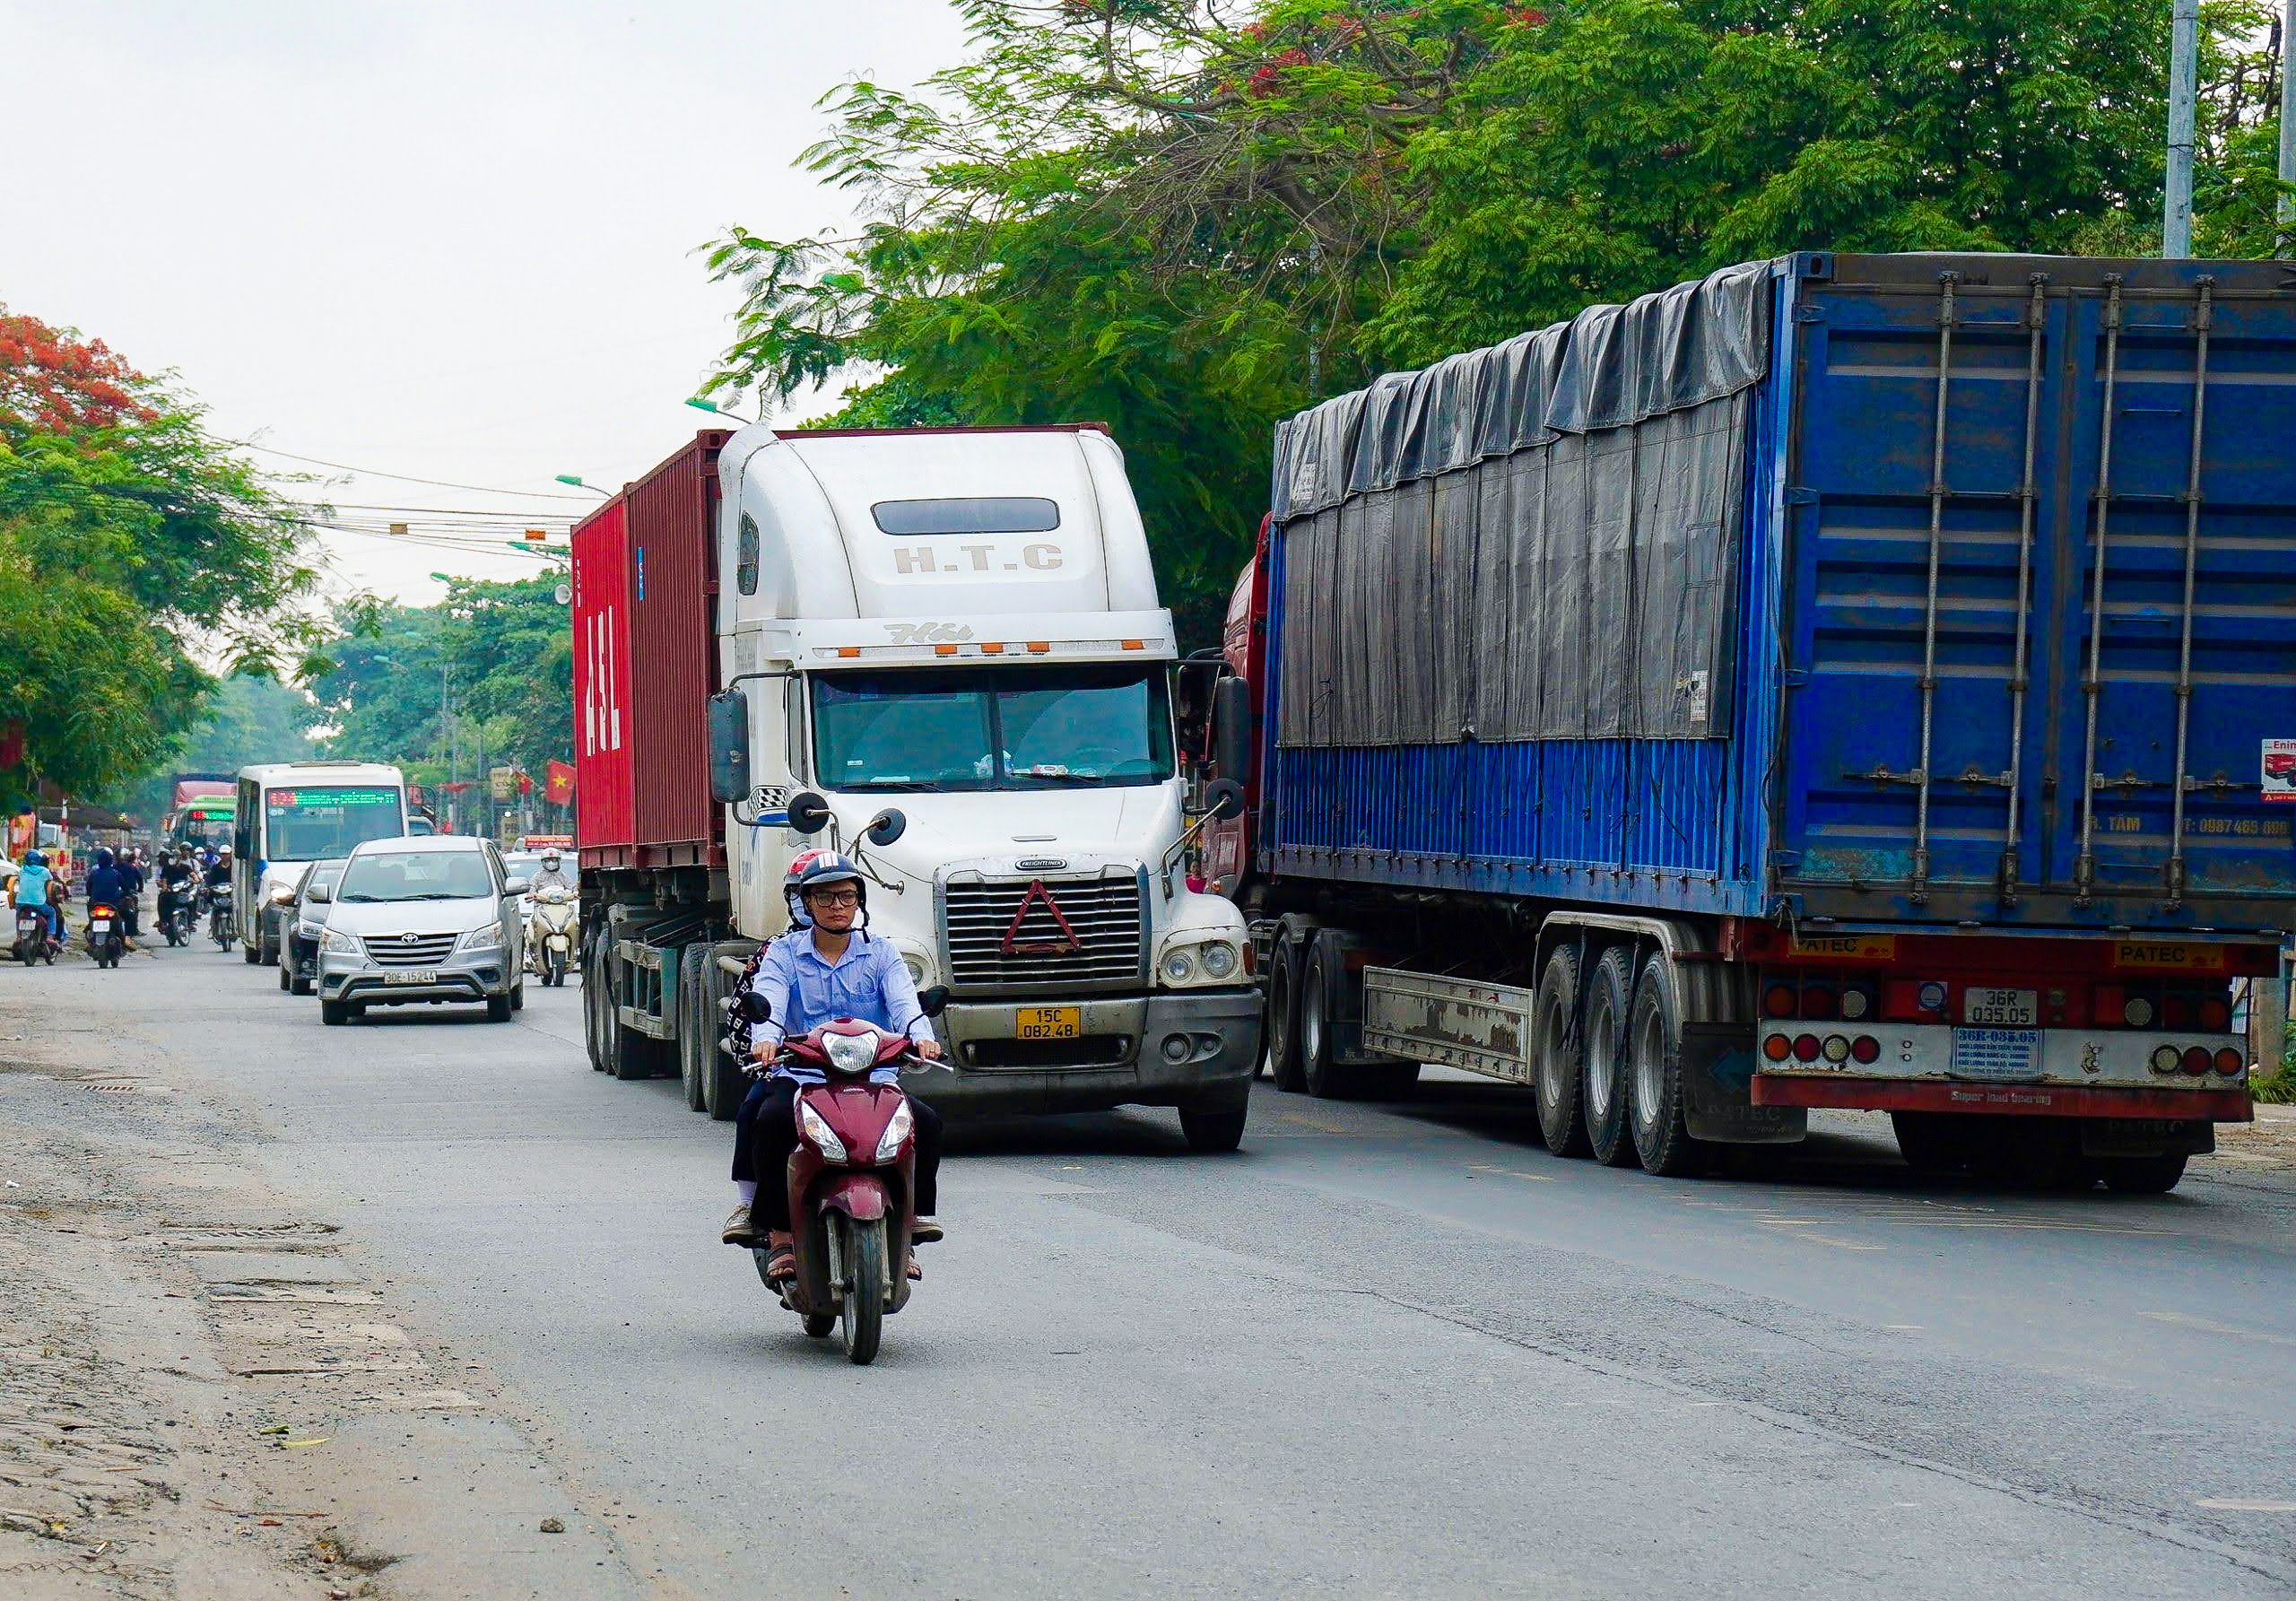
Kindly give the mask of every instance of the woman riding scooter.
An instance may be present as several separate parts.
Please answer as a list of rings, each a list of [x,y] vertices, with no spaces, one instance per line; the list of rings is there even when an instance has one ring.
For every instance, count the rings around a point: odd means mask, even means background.
[[[733,1175],[740,1199],[720,1235],[727,1245],[755,1246],[754,1209],[761,1209],[769,1234],[769,1277],[795,1271],[787,1195],[780,1177],[798,1141],[794,1105],[799,1085],[824,1082],[819,1068],[794,1065],[780,1057],[781,1040],[840,1016],[859,1019],[911,1038],[920,1057],[935,1061],[943,1054],[902,959],[891,943],[866,934],[865,879],[852,862],[838,853],[819,849],[800,855],[784,880],[792,927],[755,952],[732,992],[728,1048],[761,1075],[737,1113]],[[939,1240],[944,1232],[933,1219],[943,1124],[938,1114],[912,1093],[909,1101],[916,1121],[915,1242]],[[752,1025],[743,1013],[740,997],[752,991],[770,1003],[770,1021]],[[899,1070],[888,1065],[873,1075],[876,1082],[896,1083]]]

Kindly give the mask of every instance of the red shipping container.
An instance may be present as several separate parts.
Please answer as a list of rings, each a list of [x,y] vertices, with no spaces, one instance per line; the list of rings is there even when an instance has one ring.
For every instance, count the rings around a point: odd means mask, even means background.
[[[717,457],[730,433],[706,430],[576,528],[574,536],[578,838],[584,865],[663,866],[722,862],[721,811],[708,794],[707,700],[718,679],[714,625]]]

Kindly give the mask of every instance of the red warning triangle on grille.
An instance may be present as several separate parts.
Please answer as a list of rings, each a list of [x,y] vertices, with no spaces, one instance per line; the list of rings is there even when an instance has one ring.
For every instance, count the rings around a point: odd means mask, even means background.
[[[1004,956],[1067,956],[1079,954],[1083,949],[1069,923],[1041,881],[1032,879],[1002,940],[1001,950]],[[1039,901],[1057,925],[1062,936],[1059,942],[1022,942],[1020,937],[1023,922],[1031,905]]]

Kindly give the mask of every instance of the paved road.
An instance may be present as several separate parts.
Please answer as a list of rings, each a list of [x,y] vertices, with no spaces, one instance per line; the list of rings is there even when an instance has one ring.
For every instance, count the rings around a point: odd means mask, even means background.
[[[1428,1083],[1410,1102],[1373,1108],[1260,1092],[1241,1155],[1189,1156],[1169,1114],[1138,1112],[958,1130],[944,1184],[949,1238],[873,1369],[853,1370],[764,1299],[745,1256],[718,1247],[728,1131],[685,1111],[674,1082],[622,1085],[587,1069],[575,989],[540,991],[511,1027],[438,1009],[332,1031],[261,970],[204,948],[163,953],[113,975],[78,967],[0,976],[68,1004],[116,1006],[141,1047],[236,1088],[271,1127],[270,1176],[335,1214],[457,1351],[500,1376],[578,1481],[620,1508],[633,1571],[666,1590],[881,1595],[2286,1595],[2296,1579],[2296,1183],[2287,1172],[2213,1166],[2166,1199],[2000,1196],[1919,1181],[1896,1162],[1883,1126],[1840,1118],[1775,1182],[1669,1182],[1547,1156],[1522,1096],[1477,1081]]]

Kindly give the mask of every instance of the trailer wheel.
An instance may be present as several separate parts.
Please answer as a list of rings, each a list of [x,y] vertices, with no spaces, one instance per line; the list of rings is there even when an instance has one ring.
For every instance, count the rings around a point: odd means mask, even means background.
[[[1555,949],[1545,965],[1536,996],[1535,1083],[1542,1135],[1550,1152],[1557,1157],[1583,1157],[1590,1151],[1582,1109],[1581,1084],[1583,1034],[1578,1027],[1581,1014],[1581,970],[1576,950],[1567,945]]]
[[[710,961],[704,970],[701,993],[703,1013],[704,1108],[715,1121],[733,1120],[748,1092],[751,1082],[740,1065],[720,1042],[724,1026],[723,1003],[730,983],[716,964],[716,950],[713,946]]]
[[[1276,1089],[1298,1093],[1307,1088],[1301,1063],[1300,992],[1300,959],[1298,946],[1279,932],[1274,943],[1265,1002],[1267,1052],[1270,1075]]]
[[[661,1060],[661,1043],[623,1024],[620,1017],[619,987],[611,981],[614,962],[610,948],[604,965],[610,978],[601,1002],[608,1025],[606,1036],[608,1065],[615,1078],[625,1082],[647,1079],[655,1076]]]
[[[1300,1003],[1300,1029],[1301,1075],[1306,1092],[1317,1099],[1343,1098],[1352,1090],[1349,1067],[1337,1061],[1333,1023],[1338,979],[1334,944],[1318,936],[1308,955]]]
[[[1605,1165],[1624,1166],[1638,1160],[1630,1132],[1625,1079],[1627,1069],[1626,1035],[1632,987],[1631,946],[1617,945],[1606,950],[1597,963],[1588,985],[1583,1027],[1583,1110],[1593,1155]]]
[[[2187,1158],[2184,1153],[2102,1159],[2096,1166],[2107,1188],[2116,1193],[2137,1195],[2160,1195],[2174,1189],[2179,1183],[2187,1167]]]
[[[1949,1175],[1961,1172],[1967,1159],[1966,1144],[1955,1125],[1963,1120],[1946,1114],[1901,1111],[1891,1113],[1892,1125],[1902,1157],[1916,1171],[1931,1175]]]
[[[586,1048],[592,1071],[602,1072],[605,1070],[605,1022],[600,1002],[609,987],[604,975],[604,948],[603,939],[593,939],[585,956],[582,985]]]
[[[1634,988],[1627,1032],[1626,1105],[1634,1149],[1645,1171],[1661,1177],[1687,1177],[1700,1170],[1708,1149],[1688,1132],[1685,1087],[1682,1073],[1682,1029],[1673,993],[1669,958],[1662,950],[1647,958]]]

